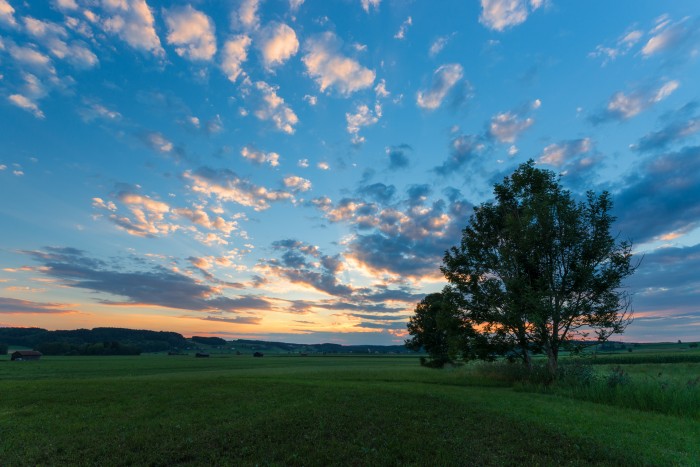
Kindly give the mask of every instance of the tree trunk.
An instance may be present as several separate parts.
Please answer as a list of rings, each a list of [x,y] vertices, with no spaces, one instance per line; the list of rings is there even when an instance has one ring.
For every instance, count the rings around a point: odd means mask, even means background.
[[[548,358],[548,369],[549,375],[552,381],[556,380],[557,376],[558,364],[558,352],[550,348],[547,352]]]

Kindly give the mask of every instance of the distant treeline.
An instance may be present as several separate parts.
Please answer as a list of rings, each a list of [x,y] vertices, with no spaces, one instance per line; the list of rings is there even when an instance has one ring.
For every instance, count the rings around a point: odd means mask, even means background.
[[[172,332],[127,329],[123,328],[104,328],[50,331],[40,328],[0,328],[0,343],[31,348],[38,350],[47,355],[131,355],[147,352],[169,351],[175,349],[182,349],[188,346],[188,342],[182,335]]]
[[[265,350],[272,349],[285,352],[301,352],[335,354],[344,354],[348,353],[359,354],[373,354],[377,353],[384,354],[415,354],[415,352],[406,348],[404,345],[343,345],[330,343],[310,344],[298,344],[257,340],[239,339],[230,342],[230,344],[237,348],[248,348],[258,350]]]
[[[217,337],[192,336],[190,339],[192,341],[199,344],[213,346],[223,346],[227,345],[227,341],[221,338]]]

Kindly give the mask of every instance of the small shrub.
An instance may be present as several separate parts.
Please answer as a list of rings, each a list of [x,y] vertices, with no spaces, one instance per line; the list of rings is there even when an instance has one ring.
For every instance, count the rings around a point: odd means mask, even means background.
[[[620,386],[623,386],[628,384],[630,380],[629,376],[622,367],[618,366],[612,368],[610,373],[607,378],[606,381],[608,387],[613,388]]]
[[[596,372],[591,364],[576,360],[572,363],[568,363],[559,367],[558,376],[560,384],[577,387],[588,387],[596,381]]]

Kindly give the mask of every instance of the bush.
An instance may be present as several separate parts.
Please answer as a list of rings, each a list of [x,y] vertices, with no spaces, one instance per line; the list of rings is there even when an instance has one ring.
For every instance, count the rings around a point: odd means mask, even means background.
[[[577,360],[575,362],[563,364],[559,368],[558,375],[559,383],[563,385],[578,387],[587,387],[592,385],[597,379],[595,371],[592,364]]]
[[[628,384],[630,380],[629,376],[622,367],[618,366],[611,369],[611,373],[607,376],[606,381],[608,387],[613,388],[620,386],[623,386]]]

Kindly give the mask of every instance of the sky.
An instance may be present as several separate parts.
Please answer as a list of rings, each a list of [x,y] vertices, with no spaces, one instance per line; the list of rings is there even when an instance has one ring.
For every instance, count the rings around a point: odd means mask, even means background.
[[[457,244],[475,206],[492,199],[492,187],[528,159],[561,175],[561,183],[578,197],[588,190],[612,193],[616,218],[614,235],[633,242],[639,269],[625,284],[632,296],[635,319],[621,339],[632,342],[700,340],[700,4],[697,0],[653,1],[474,0],[470,1],[350,0],[173,0],[0,0],[0,326],[37,326],[54,330],[110,326],[173,331],[191,335],[277,340],[302,343],[401,344],[406,337],[406,324],[419,300],[446,285],[439,269],[445,250]]]

